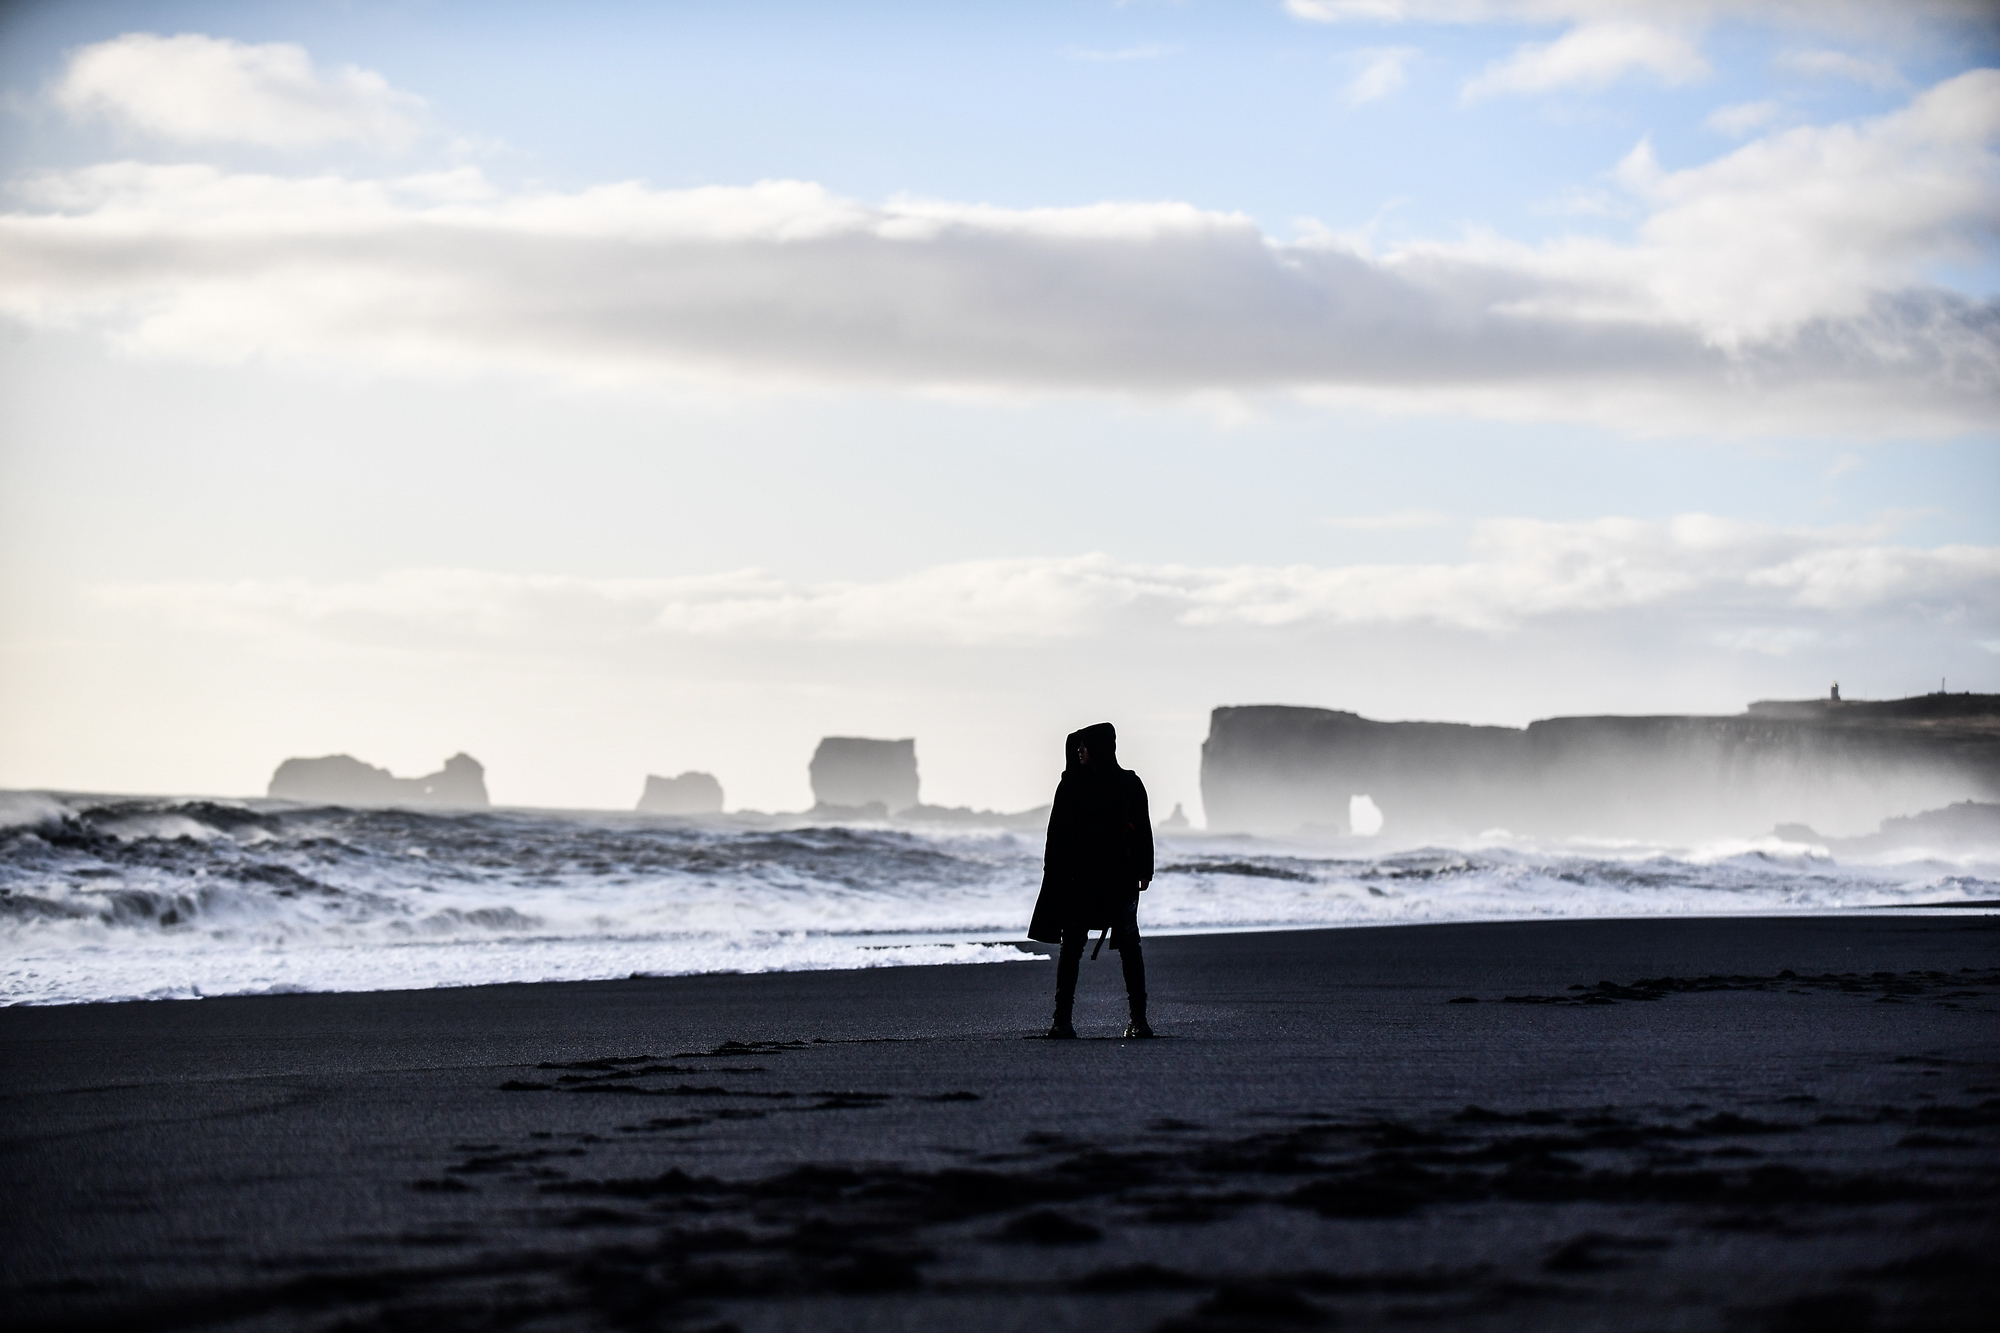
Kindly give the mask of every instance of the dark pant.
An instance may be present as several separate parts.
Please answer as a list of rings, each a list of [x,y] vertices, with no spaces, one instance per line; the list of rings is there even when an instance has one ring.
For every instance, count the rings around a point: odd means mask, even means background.
[[[1144,1015],[1146,1005],[1145,967],[1136,920],[1136,896],[1127,914],[1112,932],[1111,939],[1119,952],[1130,1009],[1134,1016]],[[1085,927],[1073,926],[1064,929],[1058,959],[1056,1005],[1059,1013],[1067,1015],[1072,1009],[1082,956],[1092,937],[1092,932]]]

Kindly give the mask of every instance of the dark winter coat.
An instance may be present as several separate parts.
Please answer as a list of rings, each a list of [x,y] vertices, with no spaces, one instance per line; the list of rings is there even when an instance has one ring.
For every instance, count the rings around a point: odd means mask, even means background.
[[[1047,834],[1044,879],[1028,933],[1034,941],[1060,942],[1065,928],[1092,930],[1119,924],[1142,886],[1153,877],[1153,844],[1147,794],[1138,775],[1117,765],[1115,729],[1107,722],[1071,733],[1066,742],[1066,768],[1054,798]],[[1079,745],[1089,749],[1090,763],[1078,766],[1075,756]]]

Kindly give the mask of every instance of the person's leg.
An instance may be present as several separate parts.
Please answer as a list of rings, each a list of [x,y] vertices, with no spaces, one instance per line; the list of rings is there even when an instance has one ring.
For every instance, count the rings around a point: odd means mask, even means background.
[[[1125,1033],[1126,1037],[1148,1037],[1153,1035],[1147,1020],[1147,998],[1144,960],[1136,919],[1136,898],[1118,933],[1122,939],[1120,954],[1123,974],[1128,996],[1130,1022]]]
[[[1070,928],[1063,932],[1057,970],[1056,1008],[1049,1037],[1066,1038],[1075,1036],[1072,1017],[1074,999],[1083,951],[1089,932],[1079,928]]]
[[[1138,941],[1134,938],[1121,952],[1122,967],[1130,1011],[1135,1020],[1144,1019],[1147,1001],[1145,967],[1142,950]]]

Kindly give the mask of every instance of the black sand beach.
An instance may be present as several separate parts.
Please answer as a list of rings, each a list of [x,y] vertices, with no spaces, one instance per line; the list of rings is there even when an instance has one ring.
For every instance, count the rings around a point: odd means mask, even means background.
[[[1462,924],[1149,940],[1157,1042],[1108,1040],[1123,1020],[1116,961],[1086,964],[1076,1043],[1022,1039],[1046,1024],[1052,968],[1036,963],[0,1010],[7,1193],[4,1298],[13,1328],[562,1329],[1226,1329],[1311,1328],[1893,1330],[1986,1328],[2000,1288],[2000,919],[1971,915]]]

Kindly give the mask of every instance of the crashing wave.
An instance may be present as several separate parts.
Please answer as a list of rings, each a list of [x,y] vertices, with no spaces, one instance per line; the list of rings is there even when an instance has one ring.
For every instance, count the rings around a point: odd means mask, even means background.
[[[283,803],[82,798],[29,793],[0,797],[0,932],[7,940],[0,1001],[34,1003],[299,990],[360,990],[673,973],[871,966],[1013,958],[1040,878],[1040,836],[1012,829],[841,827],[751,817],[700,822],[635,814],[351,809]],[[1466,846],[1357,854],[1353,844],[1167,834],[1143,918],[1150,931],[1197,931],[1493,919],[1840,910],[2000,898],[1985,865],[1920,858],[1900,864],[1850,864],[1815,846],[1774,839],[1699,847],[1531,842],[1493,832]]]

